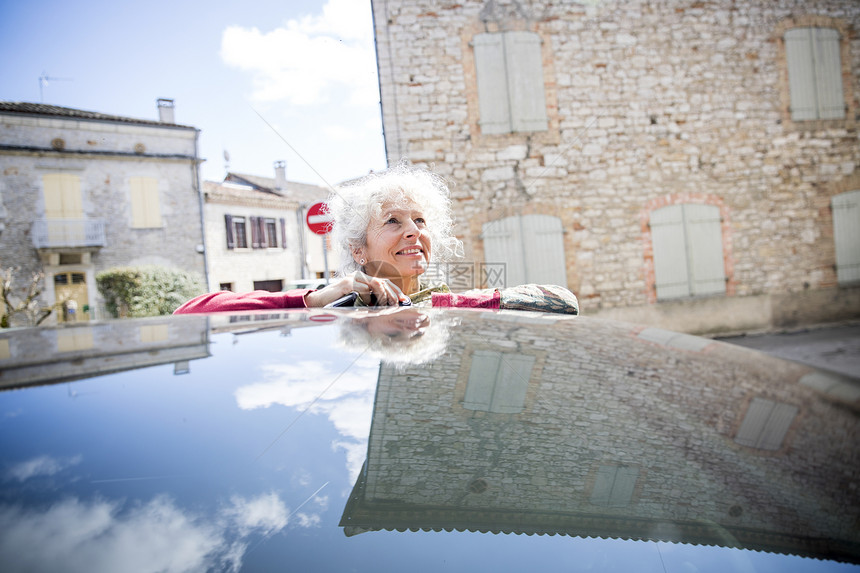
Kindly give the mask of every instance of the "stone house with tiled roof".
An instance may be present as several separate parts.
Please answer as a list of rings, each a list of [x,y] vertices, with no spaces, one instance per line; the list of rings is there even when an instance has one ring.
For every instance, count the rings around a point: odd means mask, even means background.
[[[203,190],[209,276],[209,290],[231,290],[238,293],[256,290],[280,291],[295,280],[320,278],[324,285],[325,268],[323,252],[324,239],[310,232],[304,222],[308,207],[327,198],[328,194],[326,188],[286,180],[285,162],[276,162],[274,178],[229,172],[223,182],[204,181]],[[329,267],[333,272],[335,262],[329,257]]]
[[[860,105],[860,4],[854,0],[775,2],[768,0],[578,0],[568,1],[467,0],[443,3],[426,0],[372,0],[386,153],[390,164],[404,158],[429,165],[451,181],[460,236],[480,282],[493,283],[478,271],[504,262],[507,283],[538,282],[564,284],[578,295],[584,313],[611,316],[697,332],[755,329],[860,317],[860,149],[857,126]]]
[[[19,102],[0,102],[0,268],[18,267],[16,276],[24,281],[37,272],[45,273],[41,304],[48,307],[71,299],[77,303],[76,320],[105,318],[95,280],[96,273],[117,266],[156,265],[186,270],[206,280],[197,152],[199,129],[175,123],[173,100],[158,100],[159,121],[146,120],[49,105]]]

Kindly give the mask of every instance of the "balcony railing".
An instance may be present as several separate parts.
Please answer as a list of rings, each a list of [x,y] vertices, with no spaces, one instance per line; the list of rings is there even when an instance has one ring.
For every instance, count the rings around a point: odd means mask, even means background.
[[[104,220],[98,219],[39,219],[34,221],[32,229],[33,244],[37,248],[70,247],[101,247],[105,245],[105,227]]]

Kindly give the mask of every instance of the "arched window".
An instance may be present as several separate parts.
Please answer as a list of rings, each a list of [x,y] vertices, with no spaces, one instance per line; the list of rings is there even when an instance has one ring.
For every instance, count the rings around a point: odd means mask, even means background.
[[[721,227],[721,219],[719,207],[711,205],[687,203],[663,207],[652,212],[650,218],[657,300],[663,300],[691,296],[722,294],[726,292],[726,279]]]
[[[495,287],[510,286],[533,283],[567,286],[562,221],[555,216],[534,214],[513,216],[483,224],[484,259],[486,264],[493,265],[501,263],[505,265],[504,282],[500,276],[496,284],[486,285]]]

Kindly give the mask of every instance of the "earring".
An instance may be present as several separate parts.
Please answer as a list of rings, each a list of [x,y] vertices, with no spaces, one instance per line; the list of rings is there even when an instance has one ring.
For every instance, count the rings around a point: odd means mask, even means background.
[[[359,260],[359,264],[362,266],[364,266],[366,262],[364,258],[362,258]]]

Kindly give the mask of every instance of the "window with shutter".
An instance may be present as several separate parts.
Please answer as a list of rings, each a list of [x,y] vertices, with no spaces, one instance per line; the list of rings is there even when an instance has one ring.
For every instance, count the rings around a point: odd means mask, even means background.
[[[590,501],[592,504],[604,507],[626,507],[632,500],[640,469],[634,467],[607,465],[601,465],[597,471]]]
[[[650,218],[655,280],[658,300],[663,300],[689,296],[698,296],[726,293],[725,264],[722,245],[721,217],[718,206],[697,204],[679,204],[665,207],[652,212]]]
[[[484,258],[486,264],[505,263],[506,285],[499,284],[487,285],[494,287],[514,286],[528,283],[549,284],[567,287],[567,277],[563,238],[563,226],[560,218],[548,215],[533,214],[513,216],[483,224]]]
[[[860,281],[860,190],[855,190],[834,196],[831,201],[833,217],[833,229],[835,246],[837,279],[839,284],[854,284]]]
[[[474,36],[472,43],[474,49],[481,131],[485,134],[542,131],[548,130],[540,36],[534,32],[511,31],[498,33],[485,33]]]
[[[270,248],[277,248],[278,244],[277,235],[277,227],[275,219],[264,219],[265,232],[265,236],[264,245]]]
[[[536,358],[530,355],[511,353],[503,353],[487,350],[476,350],[472,356],[471,367],[463,404],[465,409],[507,414],[518,413],[522,411],[531,374]]]
[[[43,190],[45,202],[45,217],[49,219],[82,219],[83,215],[80,179],[77,175],[61,173],[43,175]]]
[[[157,228],[162,226],[157,179],[150,177],[133,177],[129,179],[132,221],[131,228]]]
[[[286,226],[284,217],[279,219],[280,224],[281,236],[281,245],[283,249],[287,249],[286,230]]]
[[[780,449],[790,426],[798,412],[798,407],[761,398],[754,398],[750,404],[735,438],[735,442],[742,445],[759,449],[774,450]]]
[[[251,230],[251,246],[253,249],[257,249],[261,247],[261,240],[259,232],[259,221],[257,217],[251,216],[249,218]]]
[[[234,235],[233,230],[233,218],[230,214],[225,215],[226,239],[226,244],[228,249],[234,249],[235,245]]]
[[[842,81],[841,38],[838,30],[832,28],[802,27],[786,31],[784,37],[788,74],[791,117],[794,121],[826,119],[841,119],[845,117],[845,106]]]

